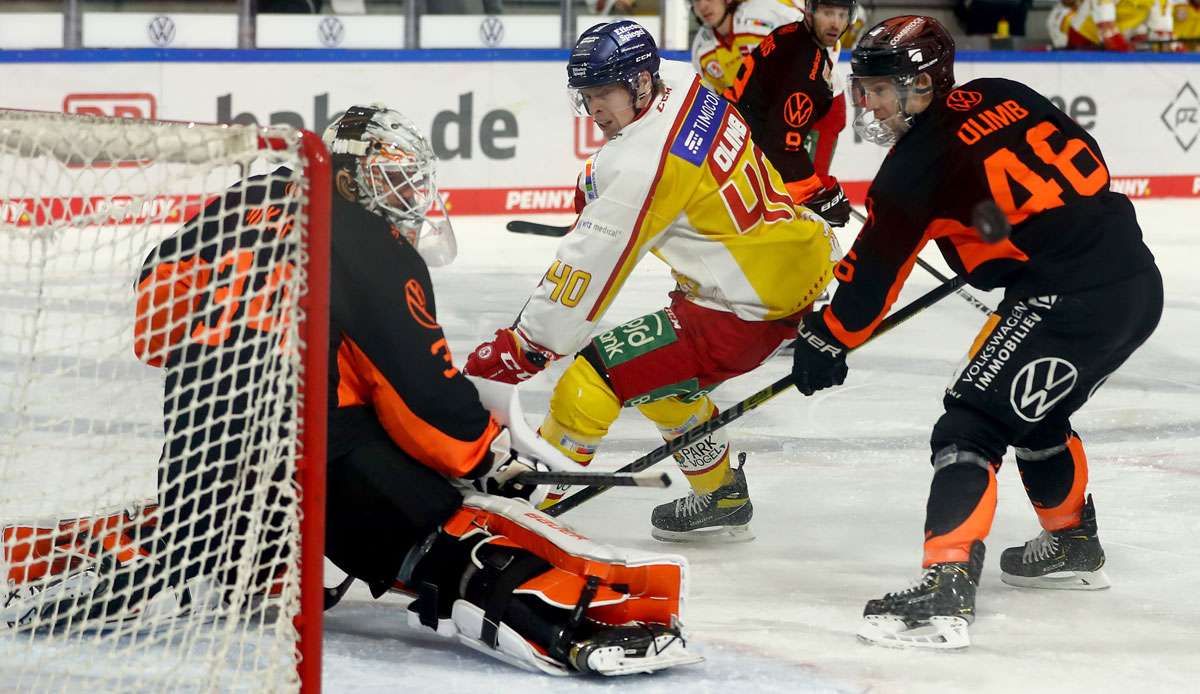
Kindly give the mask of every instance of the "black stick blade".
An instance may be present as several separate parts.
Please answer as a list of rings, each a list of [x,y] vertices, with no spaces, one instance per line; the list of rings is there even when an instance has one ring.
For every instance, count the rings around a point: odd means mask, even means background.
[[[506,228],[509,232],[551,237],[561,237],[566,235],[570,230],[571,226],[558,226],[542,224],[520,220],[514,220],[507,223]]]

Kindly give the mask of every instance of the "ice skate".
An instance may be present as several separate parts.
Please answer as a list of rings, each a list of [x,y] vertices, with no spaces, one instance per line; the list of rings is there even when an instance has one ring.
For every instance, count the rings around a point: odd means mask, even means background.
[[[1084,507],[1080,524],[1074,527],[1057,531],[1044,531],[1022,547],[1012,547],[1003,551],[1001,558],[1001,579],[1004,583],[1018,587],[1065,590],[1098,590],[1108,588],[1111,584],[1102,568],[1105,562],[1105,555],[1098,539],[1094,505],[1089,494]]]
[[[982,568],[985,550],[983,542],[977,541],[972,545],[969,562],[949,562],[930,566],[916,584],[902,591],[886,594],[883,598],[869,601],[864,609],[864,623],[857,636],[865,642],[895,648],[959,649],[970,646],[968,627],[974,620],[975,596]]]
[[[749,498],[746,478],[744,473],[745,453],[740,453],[739,458],[739,467],[733,470],[734,480],[708,494],[698,494],[693,491],[687,496],[655,507],[652,513],[652,537],[661,541],[676,542],[710,541],[725,542],[749,541],[754,537],[749,525],[753,515],[753,507]]]
[[[702,662],[703,658],[688,651],[683,637],[678,627],[670,627],[660,624],[636,624],[603,629],[572,646],[569,660],[572,667],[581,672],[599,674],[609,676],[651,672],[665,668]]]

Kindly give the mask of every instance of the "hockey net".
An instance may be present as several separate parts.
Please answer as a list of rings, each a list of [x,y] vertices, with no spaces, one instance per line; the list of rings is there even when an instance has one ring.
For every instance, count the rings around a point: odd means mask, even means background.
[[[0,688],[21,691],[315,691],[319,687],[329,180],[327,154],[314,134],[280,127],[216,126],[0,110],[0,550]],[[172,310],[163,334],[183,335],[173,369],[139,360],[134,350],[138,296],[153,294],[158,277],[142,268],[156,248],[153,264],[186,273],[191,285],[171,296],[177,307],[208,307],[198,316]],[[183,246],[160,245],[216,200],[221,202],[215,258],[191,257]],[[259,174],[267,197],[229,205],[227,194]],[[188,340],[204,342],[200,363],[182,368]],[[173,480],[175,493],[164,495],[165,479]]]

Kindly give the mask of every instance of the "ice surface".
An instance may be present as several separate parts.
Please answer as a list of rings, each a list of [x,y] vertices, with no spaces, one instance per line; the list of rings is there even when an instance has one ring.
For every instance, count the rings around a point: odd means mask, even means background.
[[[750,452],[747,470],[755,510],[755,542],[720,546],[663,546],[648,537],[650,507],[686,492],[683,482],[668,490],[614,490],[563,516],[584,534],[614,544],[684,553],[692,562],[686,621],[696,649],[708,658],[702,665],[618,680],[553,679],[519,671],[433,635],[405,629],[401,603],[391,598],[373,602],[361,587],[327,615],[323,682],[327,691],[550,692],[618,689],[633,692],[865,692],[1073,692],[1194,691],[1200,678],[1200,376],[1200,237],[1200,201],[1143,201],[1136,204],[1140,220],[1165,277],[1167,305],[1159,330],[1074,419],[1091,460],[1091,481],[1113,589],[1092,593],[1019,590],[1000,584],[997,560],[1002,549],[1031,539],[1039,530],[1010,456],[1000,475],[1000,499],[967,653],[898,652],[859,644],[854,637],[864,601],[904,586],[919,574],[921,535],[929,478],[927,435],[940,410],[941,392],[983,319],[968,303],[952,296],[851,358],[847,385],[809,398],[787,393],[729,426],[735,448]],[[434,271],[439,315],[458,363],[496,328],[510,324],[552,257],[556,240],[505,233],[506,218],[456,219],[461,257],[449,268]],[[670,281],[665,266],[648,256],[605,318],[609,326],[663,306]],[[622,466],[660,443],[652,424],[627,410],[613,428],[595,464],[602,469]],[[720,406],[728,406],[787,373],[788,361],[778,357],[755,372],[724,385],[714,396]],[[566,365],[560,364],[522,387],[523,402],[532,424],[540,423],[554,380]],[[902,303],[933,287],[935,281],[917,269],[901,297]],[[536,221],[565,224],[565,219],[541,215]],[[924,256],[944,269],[934,251]]]

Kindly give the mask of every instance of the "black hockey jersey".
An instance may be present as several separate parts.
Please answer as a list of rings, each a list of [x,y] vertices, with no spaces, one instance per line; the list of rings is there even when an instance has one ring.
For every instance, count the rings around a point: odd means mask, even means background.
[[[270,357],[286,334],[286,326],[268,318],[270,306],[285,299],[286,284],[278,279],[295,271],[286,260],[294,255],[292,231],[296,203],[264,205],[267,200],[285,200],[291,172],[282,168],[269,176],[254,176],[236,184],[150,253],[139,276],[134,350],[141,360],[166,369],[164,418],[168,441],[163,457],[180,470],[237,458],[242,448],[262,436],[255,430],[266,422],[288,427],[286,413],[272,410],[285,398],[260,396],[264,387],[288,387],[289,377],[263,382],[280,367]],[[460,478],[490,459],[488,446],[500,429],[480,403],[473,385],[453,367],[446,340],[437,321],[430,279],[425,264],[413,248],[395,234],[386,220],[332,193],[328,451],[331,459],[353,448],[356,442],[382,427],[409,456],[446,475]],[[192,425],[198,421],[217,421],[220,432]]]
[[[331,458],[351,449],[359,439],[377,430],[376,419],[407,455],[450,477],[468,476],[482,463],[490,463],[489,447],[500,428],[480,403],[475,387],[454,367],[445,335],[437,321],[432,285],[426,265],[414,248],[396,233],[384,219],[335,193],[332,208],[330,364],[330,398],[329,445]]]
[[[833,100],[831,81],[832,64],[826,51],[813,36],[805,22],[794,22],[776,28],[745,58],[732,87],[725,91],[724,97],[733,103],[750,127],[752,138],[781,174],[794,201],[803,202],[822,189],[822,185],[803,142],[813,126],[829,109]]]
[[[850,251],[834,271],[841,284],[823,317],[832,334],[851,348],[865,341],[893,304],[923,245],[934,240],[951,267],[974,286],[984,289],[1006,287],[1006,296],[1014,298],[1066,293],[1117,281],[1154,264],[1153,256],[1144,244],[1131,202],[1123,195],[1110,191],[1108,169],[1095,139],[1045,98],[1026,86],[1008,79],[974,79],[936,100],[913,120],[911,130],[902,136],[884,160],[867,194],[868,218]],[[1012,224],[1011,238],[994,246],[983,242],[971,225],[973,206],[986,199],[994,200]]]

